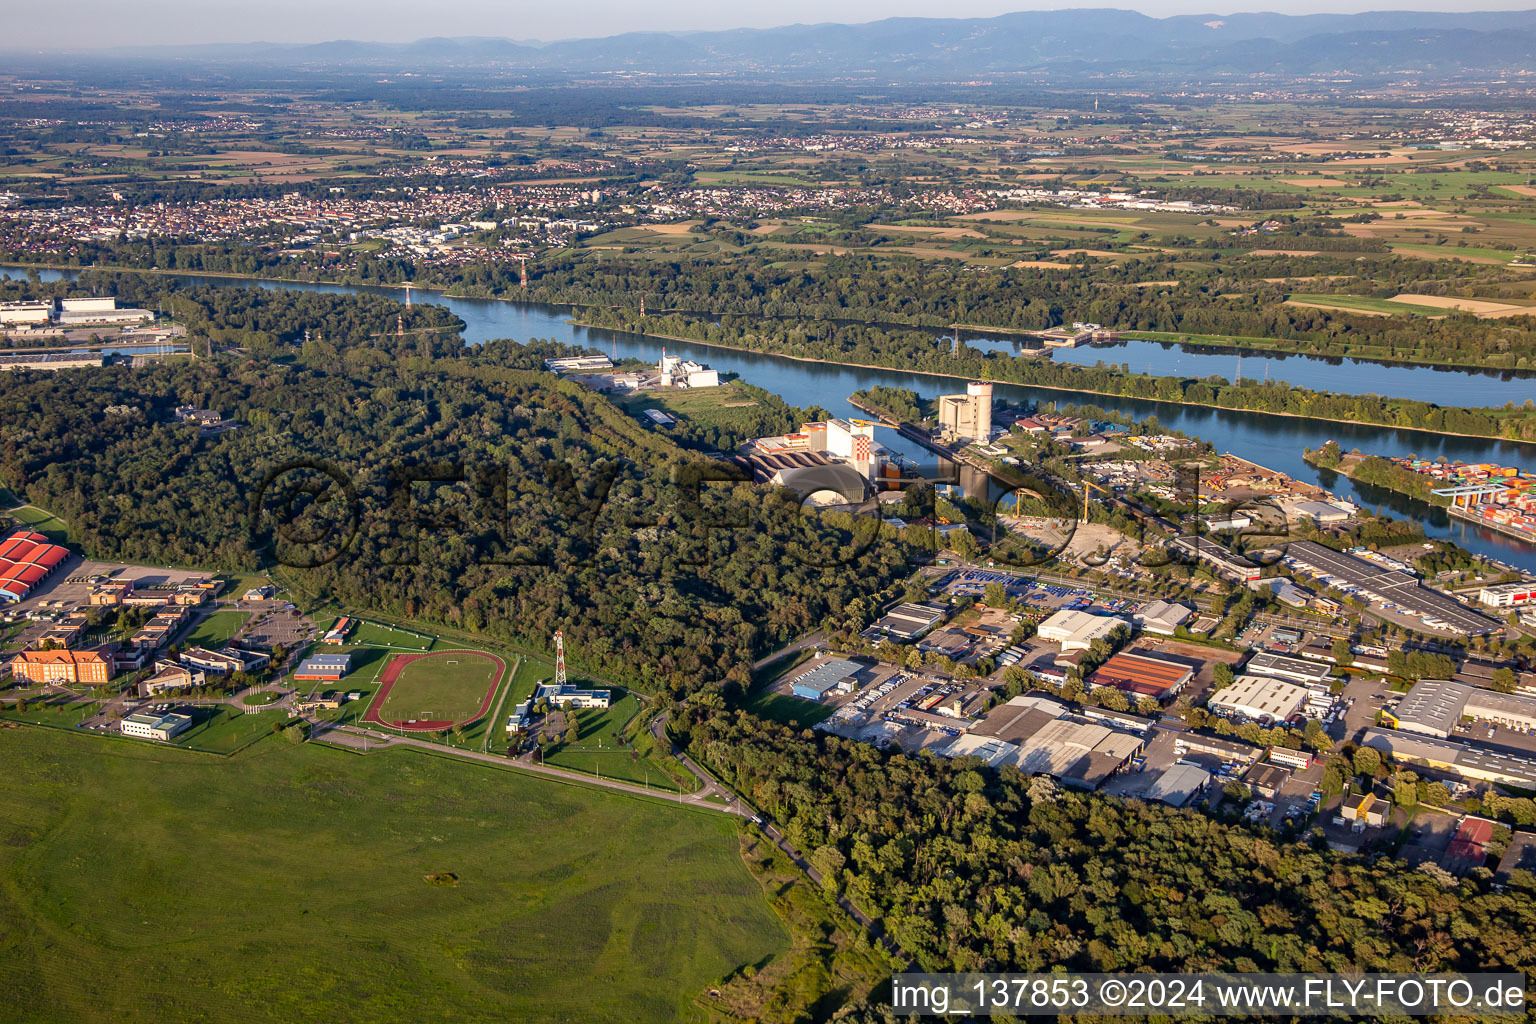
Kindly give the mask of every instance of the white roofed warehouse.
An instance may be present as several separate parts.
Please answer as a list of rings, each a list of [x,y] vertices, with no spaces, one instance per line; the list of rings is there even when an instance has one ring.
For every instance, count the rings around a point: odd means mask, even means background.
[[[1037,630],[1037,638],[1059,643],[1063,652],[1086,651],[1096,639],[1106,639],[1117,627],[1130,625],[1126,620],[1112,616],[1101,616],[1075,610],[1060,610],[1041,622]]]

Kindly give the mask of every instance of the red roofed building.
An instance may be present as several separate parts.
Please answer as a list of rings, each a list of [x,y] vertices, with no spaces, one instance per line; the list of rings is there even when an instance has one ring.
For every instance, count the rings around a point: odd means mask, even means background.
[[[1493,823],[1486,819],[1466,815],[1460,822],[1449,843],[1441,865],[1456,875],[1483,865],[1487,856],[1486,846],[1492,835]]]
[[[92,685],[105,684],[110,680],[113,670],[112,658],[102,650],[79,650],[21,651],[10,661],[13,677],[37,683],[80,684]]]
[[[31,590],[44,580],[70,557],[68,549],[50,542],[45,536],[27,531],[19,531],[0,541],[0,603],[23,601]]]
[[[1190,666],[1131,652],[1118,652],[1086,679],[1089,689],[1104,686],[1112,686],[1134,696],[1149,696],[1161,701],[1172,700],[1192,678],[1194,671]]]

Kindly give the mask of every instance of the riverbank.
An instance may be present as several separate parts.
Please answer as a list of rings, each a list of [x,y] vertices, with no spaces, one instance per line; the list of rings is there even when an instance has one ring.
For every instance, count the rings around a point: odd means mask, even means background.
[[[798,362],[872,370],[903,372],[940,379],[967,381],[974,379],[972,375],[933,371],[898,365],[839,361],[791,354],[771,349],[759,349],[680,335],[643,331],[591,322],[573,318],[567,323],[589,329],[616,331],[659,340],[673,341],[723,350],[770,356]],[[1068,394],[1084,394],[1125,400],[1153,402],[1168,405],[1300,420],[1321,420],[1318,416],[1275,410],[1255,409],[1173,399],[1151,395],[1131,394],[1084,387],[1001,380],[996,383]],[[1432,429],[1356,419],[1340,418],[1326,421],[1369,427],[1413,432],[1430,436],[1462,437],[1483,440],[1508,442],[1536,447],[1536,441],[1495,435]]]
[[[1308,465],[1339,474],[1355,482],[1377,487],[1428,505],[1445,508],[1451,504],[1449,498],[1435,494],[1430,480],[1376,456],[1356,453],[1342,453],[1335,462],[1320,449],[1305,449],[1301,457]]]
[[[1194,353],[1204,349],[1244,355],[1349,360],[1391,367],[1432,369],[1459,372],[1490,372],[1536,377],[1536,367],[1493,367],[1446,358],[1308,348],[1315,341],[1232,335],[1204,335],[1176,332],[1127,330],[1113,332],[1116,338],[1174,345]],[[325,285],[348,288],[406,289],[449,298],[504,302],[520,305],[553,305],[576,309],[592,308],[625,309],[629,306],[585,303],[531,296],[517,289],[513,294],[493,294],[481,289],[455,290],[456,285],[397,283],[311,276],[277,277],[269,274],[191,269],[147,268],[115,264],[76,265],[55,263],[15,263],[3,265],[20,270],[32,268],[74,272],[96,270],[176,276],[214,277],[282,285]],[[853,317],[848,320],[874,327],[930,331],[964,331],[1008,337],[1039,339],[1040,332],[1030,329],[979,324],[910,323],[905,321]],[[716,318],[729,315],[752,315],[775,319],[796,319],[811,322],[836,322],[836,318],[804,314],[742,314],[676,309],[654,309],[652,313],[676,312],[684,315]],[[1049,350],[1043,348],[1017,353],[1026,357],[1049,356]]]
[[[1536,378],[1536,369],[1515,367],[1492,367],[1476,363],[1430,358],[1420,358],[1386,353],[1321,351],[1302,347],[1305,342],[1282,339],[1187,334],[1183,332],[1121,331],[1115,333],[1119,340],[1134,340],[1173,345],[1192,350],[1210,349],[1238,355],[1297,357],[1327,360],[1350,360],[1390,367],[1420,368],[1461,372],[1495,373]]]

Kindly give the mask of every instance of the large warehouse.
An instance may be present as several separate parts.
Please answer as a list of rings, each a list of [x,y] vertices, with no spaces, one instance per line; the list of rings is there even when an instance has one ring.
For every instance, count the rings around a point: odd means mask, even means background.
[[[1121,652],[1115,654],[1098,669],[1090,675],[1086,681],[1090,689],[1102,686],[1112,686],[1134,696],[1150,696],[1162,702],[1174,699],[1194,675],[1194,669],[1186,665],[1133,652]]]
[[[1384,719],[1398,730],[1442,738],[1449,737],[1463,717],[1522,730],[1536,729],[1536,697],[1501,693],[1450,680],[1421,680],[1414,685],[1393,710],[1383,712]]]
[[[1283,722],[1295,715],[1302,707],[1308,696],[1308,688],[1278,679],[1245,674],[1237,677],[1232,684],[1217,691],[1209,698],[1208,705],[1212,710],[1255,721]]]
[[[1096,615],[1082,611],[1065,609],[1056,612],[1039,624],[1036,635],[1041,640],[1059,643],[1063,652],[1084,651],[1090,647],[1094,640],[1106,638],[1119,626],[1131,626],[1126,620],[1117,617]]]
[[[1447,595],[1422,585],[1417,577],[1308,541],[1295,541],[1288,545],[1284,561],[1292,568],[1310,574],[1336,589],[1354,593],[1373,603],[1391,603],[1404,613],[1419,617],[1429,626],[1465,635],[1481,635],[1502,631],[1502,626],[1491,618],[1465,607]]]
[[[1472,781],[1490,782],[1536,791],[1536,760],[1489,749],[1477,748],[1459,742],[1420,735],[1410,735],[1396,730],[1371,727],[1364,732],[1363,743],[1387,754],[1394,762],[1444,771]]]
[[[1319,685],[1327,682],[1331,676],[1331,669],[1329,665],[1303,659],[1286,657],[1262,650],[1252,655],[1244,666],[1243,671],[1250,675],[1265,676],[1305,685]]]
[[[0,603],[13,603],[23,601],[34,588],[68,560],[70,553],[66,548],[54,544],[45,536],[27,531],[17,531],[0,542]]]
[[[988,757],[991,764],[1012,763],[1025,775],[1048,775],[1067,785],[1094,790],[1144,748],[1144,738],[1067,712],[1064,704],[1049,698],[1023,694],[992,710],[970,732],[975,739],[950,745],[950,749],[937,751],[951,756],[970,755]],[[1008,744],[1009,750],[1003,758],[989,740]]]
[[[931,629],[945,617],[945,610],[924,604],[904,603],[892,609],[875,624],[875,628],[898,640],[909,641],[918,637]]]
[[[852,692],[855,678],[864,666],[850,660],[842,658],[832,658],[819,662],[791,683],[791,691],[795,696],[811,700],[819,701],[830,691]]]

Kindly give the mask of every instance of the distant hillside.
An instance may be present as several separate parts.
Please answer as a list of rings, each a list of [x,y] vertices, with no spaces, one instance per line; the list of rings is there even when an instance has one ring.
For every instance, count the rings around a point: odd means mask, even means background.
[[[874,75],[922,79],[1029,71],[1102,76],[1109,73],[1200,75],[1250,74],[1309,75],[1335,73],[1373,75],[1402,71],[1457,76],[1536,67],[1536,11],[1463,13],[1403,12],[1295,16],[1272,13],[1155,18],[1128,10],[1089,9],[1016,13],[985,19],[896,18],[856,25],[827,24],[706,32],[648,32],[541,44],[489,38],[431,38],[404,45],[341,41],[312,45],[261,44],[121,50],[114,53],[288,64],[352,64],[493,66],[543,72],[749,73],[852,78]]]

